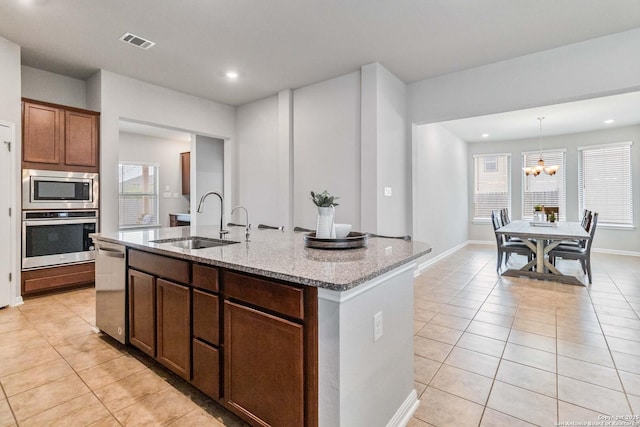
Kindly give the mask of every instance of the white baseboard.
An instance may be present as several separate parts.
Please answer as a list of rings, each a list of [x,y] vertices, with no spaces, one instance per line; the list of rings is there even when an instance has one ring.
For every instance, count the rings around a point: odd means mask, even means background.
[[[466,245],[473,244],[492,245],[496,245],[496,241],[490,240],[467,240],[466,243]]]
[[[630,251],[626,251],[610,249],[600,248],[592,248],[593,253],[600,253],[611,254],[629,256],[640,256],[640,252]]]
[[[418,267],[414,273],[414,277],[418,276],[427,268],[431,265],[446,257],[459,250],[465,247],[468,243],[468,241],[465,242],[450,249],[418,265]]]
[[[386,427],[405,427],[410,420],[417,409],[419,405],[419,400],[418,400],[416,391],[412,390],[405,400],[388,423],[387,423]]]
[[[19,297],[16,297],[11,305],[11,306],[16,307],[20,305],[24,304],[24,300],[23,300],[22,296],[17,296]]]

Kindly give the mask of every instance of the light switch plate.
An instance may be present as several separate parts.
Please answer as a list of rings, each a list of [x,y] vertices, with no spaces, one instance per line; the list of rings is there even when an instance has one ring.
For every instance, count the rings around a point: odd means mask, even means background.
[[[389,197],[393,196],[392,195],[392,188],[390,187],[384,187],[384,196]]]

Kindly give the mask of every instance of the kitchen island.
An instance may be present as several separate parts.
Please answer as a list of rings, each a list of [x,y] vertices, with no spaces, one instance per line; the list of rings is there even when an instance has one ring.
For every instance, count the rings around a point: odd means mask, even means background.
[[[245,228],[233,227],[225,239],[236,243],[199,249],[188,249],[176,245],[179,239],[195,236],[219,238],[217,227],[175,227],[127,231],[95,235],[95,240],[121,244],[127,247],[129,342],[188,381],[252,425],[306,426],[402,425],[408,421],[418,403],[413,384],[413,281],[416,259],[430,252],[427,244],[396,239],[370,238],[366,247],[346,250],[309,249],[304,246],[303,233],[262,230],[252,231],[249,242],[245,242]]]

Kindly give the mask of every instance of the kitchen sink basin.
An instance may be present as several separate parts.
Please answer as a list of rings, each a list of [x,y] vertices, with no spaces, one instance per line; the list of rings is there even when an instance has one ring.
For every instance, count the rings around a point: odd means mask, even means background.
[[[227,240],[203,237],[192,236],[188,237],[153,240],[152,243],[167,243],[173,246],[186,249],[198,249],[222,246],[238,243],[238,241]]]

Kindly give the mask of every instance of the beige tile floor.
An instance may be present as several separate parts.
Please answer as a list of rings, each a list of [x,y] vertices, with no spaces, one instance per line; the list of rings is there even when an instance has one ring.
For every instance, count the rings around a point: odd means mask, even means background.
[[[488,245],[471,245],[433,265],[415,280],[415,385],[421,404],[408,426],[554,426],[558,421],[599,422],[602,416],[632,416],[640,411],[640,258],[593,253],[594,285],[581,287],[517,278],[500,278],[495,271],[495,248]],[[120,426],[155,425],[188,426],[239,426],[243,423],[177,377],[162,370],[135,351],[95,333],[95,290],[85,289],[25,301],[21,307],[0,309],[0,425]],[[563,271],[577,273],[577,262],[559,262]]]
[[[495,271],[495,246],[471,245],[431,266],[416,279],[414,320],[415,386],[420,398],[420,406],[408,426],[553,426],[570,421],[579,425],[640,425],[640,273],[640,257],[592,253],[594,284],[585,287],[521,278],[501,278]],[[584,278],[576,261],[560,261],[558,266],[562,271]],[[515,256],[510,263],[514,266],[527,261]],[[613,416],[623,417],[610,424]]]

